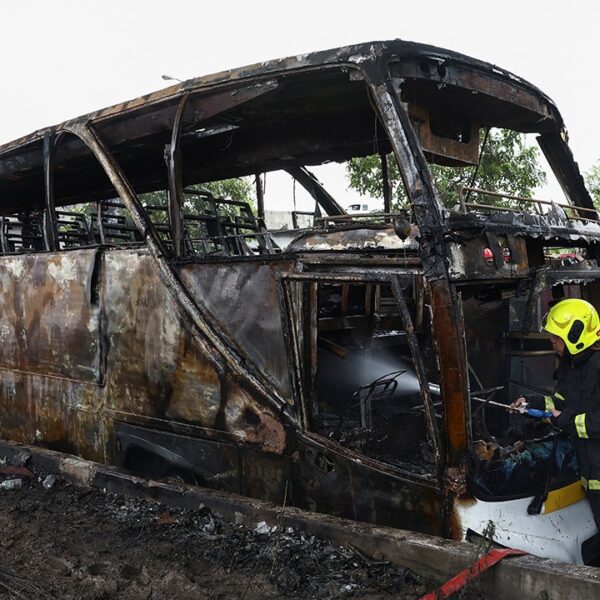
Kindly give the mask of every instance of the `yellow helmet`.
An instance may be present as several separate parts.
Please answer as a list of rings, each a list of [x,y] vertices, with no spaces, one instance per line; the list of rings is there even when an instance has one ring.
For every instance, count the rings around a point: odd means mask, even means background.
[[[600,340],[600,319],[595,308],[588,301],[572,298],[563,300],[552,306],[544,318],[542,325],[544,330],[561,338],[572,356],[588,348]]]

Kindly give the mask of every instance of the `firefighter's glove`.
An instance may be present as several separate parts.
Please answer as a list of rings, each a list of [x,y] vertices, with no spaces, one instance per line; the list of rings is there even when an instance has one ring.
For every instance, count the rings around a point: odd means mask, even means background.
[[[572,411],[563,411],[556,417],[550,417],[551,424],[569,434],[573,433],[574,429],[574,423],[575,413]]]

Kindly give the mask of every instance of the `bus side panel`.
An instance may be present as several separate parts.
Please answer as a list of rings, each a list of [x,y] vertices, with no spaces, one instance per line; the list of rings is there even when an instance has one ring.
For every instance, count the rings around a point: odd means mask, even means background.
[[[341,448],[339,452],[313,438],[300,436],[297,443],[299,450],[294,466],[297,505],[302,508],[366,522],[391,526],[436,535],[444,535],[444,523],[442,513],[442,495],[433,482],[420,481],[413,477],[402,478],[384,469],[378,469],[355,458]]]
[[[293,270],[294,261],[278,260],[271,262],[249,262],[213,264],[209,263],[184,265],[179,269],[182,279],[197,303],[207,312],[234,344],[238,352],[264,376],[283,398],[291,402],[291,383],[278,300],[276,281],[277,273]]]
[[[107,356],[108,386],[108,406],[113,410],[162,419],[174,419],[212,428],[217,420],[221,401],[221,384],[214,363],[204,355],[197,339],[183,320],[171,296],[158,275],[154,259],[144,252],[111,252],[106,254],[102,288],[102,303],[104,308],[109,349]]]

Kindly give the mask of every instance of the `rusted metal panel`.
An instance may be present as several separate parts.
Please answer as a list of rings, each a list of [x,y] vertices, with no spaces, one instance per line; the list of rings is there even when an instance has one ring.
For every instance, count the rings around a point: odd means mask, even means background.
[[[285,429],[279,416],[268,407],[256,401],[255,397],[247,390],[233,382],[228,387],[227,395],[223,397],[222,402],[224,406],[223,417],[226,431],[237,441],[270,453],[281,454],[286,447],[287,438]]]
[[[166,419],[175,418],[208,427],[214,426],[221,402],[221,383],[214,363],[202,355],[192,333],[187,328],[168,292],[160,282],[153,260],[146,251],[116,251],[105,253],[101,284],[101,295],[106,323],[106,335],[111,348],[107,364],[111,375],[108,384],[108,406],[113,409]]]
[[[258,402],[227,374],[220,373],[188,328],[167,290],[162,286],[152,259],[146,251],[115,250],[104,252],[100,264],[93,249],[65,253],[53,258],[46,255],[8,257],[2,258],[3,289],[22,293],[22,298],[6,300],[4,317],[10,320],[12,328],[3,330],[6,336],[0,380],[3,410],[2,433],[18,441],[38,442],[85,456],[108,461],[112,455],[112,431],[108,421],[108,414],[125,418],[130,414],[152,419],[151,423],[180,421],[225,431],[240,442],[273,453],[282,453],[286,443],[285,432],[276,415]],[[19,286],[20,276],[47,282],[45,287]],[[63,278],[58,284],[51,274],[58,264]],[[106,385],[102,385],[104,369],[107,373]],[[103,359],[102,346],[109,352]],[[92,279],[97,289],[89,289]],[[101,272],[91,276],[94,267]]]
[[[353,462],[349,465],[352,472],[352,478],[355,488],[356,520],[418,531],[435,535],[444,535],[445,529],[444,516],[442,508],[442,496],[440,492],[420,482],[408,482],[382,473],[374,469],[369,469],[357,462]],[[361,490],[374,490],[370,493],[365,493]]]
[[[110,449],[110,431],[111,423],[95,408],[102,403],[103,389],[94,384],[78,382],[59,377],[13,371],[0,370],[0,435],[5,438],[26,443],[37,444],[104,462],[112,461],[113,457]]]
[[[292,458],[288,455],[278,455],[255,450],[251,448],[244,448],[239,450],[241,455],[241,494],[255,498],[265,499],[280,505],[285,504],[289,506],[295,504],[294,497],[292,466]]]
[[[285,434],[281,424],[273,412],[259,402],[226,372],[221,372],[197,341],[167,290],[161,283],[152,258],[145,252],[114,251],[106,256],[103,277],[103,298],[106,308],[107,334],[111,349],[108,365],[111,376],[108,386],[108,404],[111,409],[166,420],[190,422],[203,427],[226,431],[237,440],[270,452],[281,453],[285,445]],[[276,330],[269,333],[272,338]]]
[[[296,489],[296,505],[306,509],[373,523],[382,523],[440,535],[443,530],[443,522],[441,494],[433,484],[425,485],[421,481],[395,475],[373,468],[361,460],[350,460],[347,453],[334,450],[331,444],[312,438],[303,436],[298,441],[298,452],[294,457],[294,468]]]
[[[277,274],[291,270],[295,264],[293,260],[279,260],[271,262],[205,263],[181,265],[179,272],[182,280],[196,302],[201,305],[243,355],[248,362],[255,364],[257,369],[273,384],[283,398],[291,402],[291,385],[279,312],[276,285]]]
[[[0,257],[0,291],[2,306],[0,313],[0,368],[28,372],[34,372],[81,381],[100,384],[103,380],[103,367],[101,363],[101,333],[100,308],[94,297],[93,283],[96,258],[96,250],[49,254],[37,254]]]
[[[189,481],[205,487],[214,488],[242,494],[242,481],[240,467],[240,450],[235,445],[219,442],[199,439],[122,422],[116,422],[116,435],[120,448],[118,459],[119,465],[135,471],[142,471],[157,477],[164,476],[170,471],[184,476]]]
[[[277,389],[271,386],[263,374],[252,366],[242,362],[235,349],[207,317],[181,282],[179,276],[171,263],[164,260],[166,256],[164,247],[129,181],[94,129],[86,123],[74,124],[70,131],[86,143],[104,169],[115,189],[123,201],[135,224],[144,235],[147,246],[153,259],[162,283],[169,292],[178,309],[192,324],[198,343],[202,345],[205,355],[215,362],[222,373],[225,368],[242,379],[247,386],[267,401],[272,410],[280,411],[282,399]],[[289,413],[285,410],[280,413],[289,419]]]
[[[453,467],[463,467],[465,462],[470,424],[467,408],[468,382],[462,313],[458,302],[457,293],[454,289],[448,295],[448,289],[444,284],[431,283],[431,302],[434,328],[439,356],[445,432],[447,463]]]
[[[393,227],[385,226],[375,226],[370,224],[363,226],[351,225],[346,228],[342,227],[330,232],[313,231],[301,234],[288,247],[288,251],[338,251],[345,250],[364,251],[385,250],[392,251],[415,252],[419,249],[416,240],[418,233],[416,227],[409,227],[410,235],[405,239],[401,239]]]
[[[486,236],[471,237],[459,242],[449,242],[447,246],[449,265],[449,275],[452,280],[457,281],[476,278],[478,279],[519,278],[529,275],[532,270],[529,264],[527,248],[525,239],[512,234],[498,235],[489,231]],[[484,254],[487,248],[493,252],[493,261],[486,260]]]
[[[538,116],[539,119],[548,119],[549,125],[558,118],[557,111],[549,98],[533,86],[517,76],[497,68],[485,68],[483,63],[476,64],[472,59],[454,60],[450,56],[446,58],[440,53],[434,51],[418,57],[403,57],[398,60],[392,60],[390,70],[393,77],[408,77],[417,80],[424,80],[431,84],[432,91],[437,85],[450,86],[484,94],[513,106],[518,106]],[[500,113],[502,109],[496,109]]]

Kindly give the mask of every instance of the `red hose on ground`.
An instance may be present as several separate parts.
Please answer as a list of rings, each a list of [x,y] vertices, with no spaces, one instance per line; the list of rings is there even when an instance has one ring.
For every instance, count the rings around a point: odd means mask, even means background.
[[[476,561],[472,566],[459,573],[436,590],[422,597],[418,600],[441,600],[447,598],[465,586],[466,583],[475,579],[482,573],[503,559],[509,556],[524,555],[528,553],[521,550],[508,548],[506,549],[494,549],[489,552]]]

